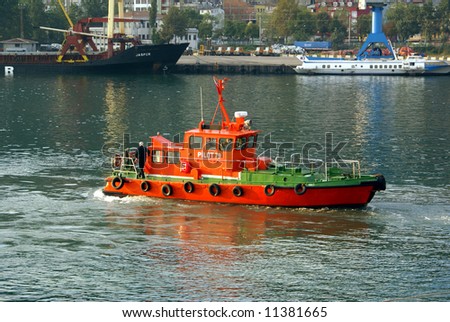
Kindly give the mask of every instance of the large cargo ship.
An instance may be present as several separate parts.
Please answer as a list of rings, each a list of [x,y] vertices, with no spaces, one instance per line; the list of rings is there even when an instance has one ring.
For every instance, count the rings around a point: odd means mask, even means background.
[[[71,28],[67,30],[45,27],[40,28],[46,30],[65,33],[64,41],[59,52],[6,52],[0,53],[0,73],[3,69],[5,75],[23,75],[33,73],[84,73],[89,72],[118,73],[146,73],[170,70],[177,62],[188,46],[189,43],[152,45],[143,44],[138,38],[125,35],[123,23],[137,20],[123,18],[123,1],[119,1],[119,17],[114,17],[114,0],[109,0],[110,3],[108,17],[94,18],[83,18],[74,25],[59,1]],[[107,35],[92,33],[90,29],[93,25],[107,23],[108,29]],[[106,38],[107,50],[100,51],[93,38]],[[119,26],[118,32],[113,31],[116,22]]]
[[[78,53],[65,53],[62,60],[60,53],[43,52],[29,53],[0,53],[0,70],[4,71],[4,75],[24,75],[32,73],[86,73],[90,72],[101,73],[143,73],[160,72],[170,70],[177,62],[187,47],[187,43],[180,44],[146,45],[134,45],[127,49],[114,51],[110,57],[107,51],[98,53],[94,53],[85,55],[86,60],[80,58]]]

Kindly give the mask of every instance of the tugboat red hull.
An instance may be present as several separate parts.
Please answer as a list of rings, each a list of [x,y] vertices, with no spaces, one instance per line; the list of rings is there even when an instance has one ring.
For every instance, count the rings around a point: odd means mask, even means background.
[[[159,181],[148,181],[136,179],[122,179],[121,183],[113,182],[114,178],[110,177],[103,191],[105,195],[123,196],[143,196],[170,199],[176,199],[206,202],[254,205],[274,207],[305,207],[309,208],[328,207],[364,207],[370,202],[376,191],[383,189],[378,181],[374,181],[352,186],[320,187],[308,187],[300,194],[290,187],[284,187],[256,185],[218,184],[195,183]]]

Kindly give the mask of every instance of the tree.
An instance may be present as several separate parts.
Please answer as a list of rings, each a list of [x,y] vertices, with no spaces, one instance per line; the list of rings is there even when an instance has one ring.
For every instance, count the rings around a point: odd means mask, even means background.
[[[18,0],[3,0],[0,6],[0,39],[8,39],[16,37],[19,37],[20,33],[19,23],[20,19],[20,13],[18,5]]]
[[[163,25],[159,33],[161,38],[162,42],[169,43],[171,39],[175,36],[181,37],[186,34],[187,25],[187,21],[186,16],[184,16],[179,8],[175,7],[171,7],[168,12],[168,14],[163,17],[162,21]]]
[[[255,39],[259,37],[259,27],[257,24],[250,22],[246,25],[245,31],[245,35],[247,39]]]
[[[213,33],[213,25],[214,17],[208,14],[204,14],[206,15],[203,15],[202,20],[198,26],[199,34],[199,38],[204,39],[212,37]]]
[[[153,41],[154,29],[155,27],[156,29],[157,8],[157,0],[152,0],[151,2],[151,6],[149,9],[149,27],[150,25],[149,32],[150,36],[152,39]]]
[[[240,39],[245,33],[246,26],[245,22],[236,20],[226,20],[225,23],[224,28],[223,35],[232,39]]]
[[[420,8],[415,5],[409,5],[402,3],[398,3],[389,8],[386,14],[388,22],[389,20],[393,25],[393,31],[401,42],[406,42],[408,38],[420,32],[421,28],[420,19]]]
[[[369,14],[365,14],[360,16],[359,15],[356,25],[356,31],[359,36],[359,37],[363,38],[367,36],[371,31],[371,15]]]
[[[34,40],[41,42],[47,40],[46,32],[38,27],[46,25],[47,20],[44,3],[40,0],[29,0],[26,8],[27,16],[27,20],[28,32],[26,32],[27,37],[29,37]]]
[[[331,19],[330,24],[330,28],[331,34],[330,39],[333,43],[333,47],[335,48],[344,42],[345,37],[346,39],[347,30],[346,26],[342,23],[339,17],[339,16],[336,15]]]
[[[81,3],[83,10],[84,17],[102,17],[107,15],[108,13],[108,1],[100,0],[82,0]]]
[[[330,18],[327,12],[325,11],[319,11],[316,16],[316,28],[321,37],[322,41],[324,38],[325,34],[330,32]]]
[[[420,20],[422,21],[421,26],[421,35],[425,38],[427,42],[431,41],[433,35],[437,33],[439,29],[438,26],[438,21],[436,21],[436,10],[431,1],[430,1],[426,3],[425,3],[421,9],[420,16]]]
[[[277,6],[273,12],[271,21],[271,25],[275,35],[286,43],[289,37],[293,35],[296,29],[297,21],[296,21],[299,8],[298,3],[294,0],[280,0]]]
[[[295,23],[293,36],[294,36],[296,40],[308,40],[315,33],[316,29],[316,20],[314,15],[308,11],[306,7],[303,7],[298,9],[295,21]]]

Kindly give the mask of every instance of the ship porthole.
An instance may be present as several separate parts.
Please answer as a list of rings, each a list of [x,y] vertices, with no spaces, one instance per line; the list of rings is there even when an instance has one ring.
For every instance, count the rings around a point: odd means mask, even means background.
[[[170,196],[172,194],[173,190],[171,186],[167,184],[164,184],[161,189],[162,194],[165,196]]]
[[[294,188],[294,190],[297,195],[301,195],[305,193],[306,191],[306,186],[303,184],[297,184]]]
[[[273,185],[266,185],[264,189],[264,191],[267,197],[268,196],[273,196],[276,190],[276,187]]]
[[[190,193],[192,193],[194,190],[194,186],[192,182],[187,182],[184,184],[184,188],[185,192]]]
[[[220,193],[220,186],[217,184],[211,184],[209,187],[209,191],[212,196],[218,196]]]
[[[147,181],[143,181],[141,184],[141,190],[145,192],[148,192],[146,191],[150,190],[150,183]]]
[[[239,197],[243,195],[243,189],[239,186],[235,186],[232,190],[234,196]]]
[[[111,182],[112,187],[116,189],[117,189],[117,190],[122,188],[124,184],[124,182],[122,178],[123,177],[116,176]]]

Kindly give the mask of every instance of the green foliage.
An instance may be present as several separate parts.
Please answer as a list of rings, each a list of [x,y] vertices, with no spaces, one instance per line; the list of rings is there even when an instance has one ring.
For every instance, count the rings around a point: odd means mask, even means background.
[[[186,29],[188,25],[188,17],[184,15],[180,9],[176,7],[171,7],[168,12],[168,14],[164,16],[162,20],[163,24],[161,29],[159,32],[161,39],[164,43],[168,43],[175,35],[180,37],[186,35]]]
[[[359,37],[364,38],[371,32],[371,14],[367,14],[359,16],[356,25],[356,32]]]
[[[81,2],[81,6],[83,9],[83,17],[102,17],[107,15],[108,13],[108,1],[102,0],[82,0]]]
[[[199,33],[199,37],[203,39],[210,38],[213,36],[213,24],[214,18],[209,15],[205,15],[202,17],[202,21],[199,23],[198,27]]]
[[[20,27],[19,23],[20,19],[20,13],[18,5],[18,0],[2,0],[0,7],[0,39],[3,40],[21,36],[20,35]]]

